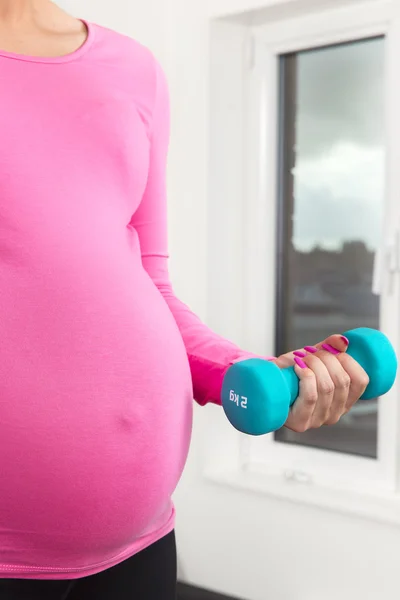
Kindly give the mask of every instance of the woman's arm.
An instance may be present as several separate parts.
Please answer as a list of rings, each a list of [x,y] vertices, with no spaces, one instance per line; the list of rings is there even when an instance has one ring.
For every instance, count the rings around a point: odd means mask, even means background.
[[[221,387],[226,370],[234,363],[255,355],[243,351],[233,343],[215,334],[184,304],[174,295],[168,273],[166,174],[167,156],[170,132],[170,113],[168,87],[164,74],[159,65],[155,62],[154,99],[150,134],[151,138],[150,163],[147,185],[141,204],[131,221],[139,236],[144,267],[166,301],[176,321],[185,344],[190,363],[195,400],[202,405],[210,402],[221,404]],[[347,346],[342,337],[337,334],[320,343],[314,350],[301,353],[304,359],[289,353],[275,360],[280,367],[294,364],[300,380],[300,394],[290,413],[286,426],[296,431],[304,431],[327,424],[334,424],[347,412],[362,395],[368,384],[368,376],[363,370],[346,352]]]
[[[231,342],[215,334],[183,303],[175,296],[170,282],[168,269],[167,227],[166,169],[170,132],[170,111],[168,86],[163,72],[159,65],[155,62],[155,91],[150,134],[151,138],[150,164],[147,185],[141,204],[132,219],[131,224],[137,231],[140,241],[143,266],[165,299],[176,321],[185,344],[190,363],[195,398],[198,403],[203,405],[209,402],[220,404],[220,395],[223,378],[228,367],[238,360],[253,356],[243,351]]]

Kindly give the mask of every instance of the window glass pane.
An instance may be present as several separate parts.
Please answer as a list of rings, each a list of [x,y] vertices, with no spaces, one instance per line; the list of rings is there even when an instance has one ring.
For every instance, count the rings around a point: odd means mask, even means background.
[[[384,204],[385,149],[383,140],[384,124],[384,37],[286,55],[281,58],[281,172],[279,208],[277,353],[283,352],[317,342],[334,333],[361,326],[379,328],[379,298],[372,293],[374,257],[380,235]],[[336,426],[312,431],[299,435],[284,429],[276,433],[276,438],[283,442],[310,445],[347,453],[376,457],[378,401],[360,403]]]

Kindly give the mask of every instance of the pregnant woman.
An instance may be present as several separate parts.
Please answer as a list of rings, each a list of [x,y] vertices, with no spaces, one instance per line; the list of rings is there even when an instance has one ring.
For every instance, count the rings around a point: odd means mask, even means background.
[[[223,375],[232,363],[250,355],[213,333],[173,294],[168,275],[166,179],[167,150],[169,139],[169,95],[164,74],[151,52],[137,42],[109,30],[68,16],[49,0],[0,0],[0,600],[174,600],[176,591],[176,557],[172,495],[181,476],[190,443],[193,396],[199,404],[219,403]],[[337,335],[310,349],[303,358],[289,354],[275,360],[280,367],[296,362],[302,390],[285,426],[298,431],[335,423],[359,399],[369,381],[365,373],[346,353],[347,341]]]

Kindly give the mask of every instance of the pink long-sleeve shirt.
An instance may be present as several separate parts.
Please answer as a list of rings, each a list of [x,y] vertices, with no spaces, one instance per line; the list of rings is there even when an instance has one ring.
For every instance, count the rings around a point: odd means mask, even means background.
[[[168,276],[165,172],[169,134],[169,100],[165,76],[151,53],[139,43],[101,27],[88,24],[88,40],[77,52],[61,58],[27,57],[0,51],[0,443],[0,578],[72,579],[93,574],[114,565],[155,542],[174,528],[174,510],[171,499],[186,461],[191,432],[193,396],[200,404],[219,403],[222,379],[230,364],[247,356],[238,347],[214,334],[174,295]]]

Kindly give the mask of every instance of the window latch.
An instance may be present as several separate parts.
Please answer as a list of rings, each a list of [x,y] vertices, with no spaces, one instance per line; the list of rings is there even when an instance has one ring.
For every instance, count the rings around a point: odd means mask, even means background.
[[[396,279],[400,273],[400,231],[396,230],[391,240],[382,247],[378,249],[375,256],[375,260],[372,290],[374,294],[379,295],[386,291],[392,296],[394,292]]]

